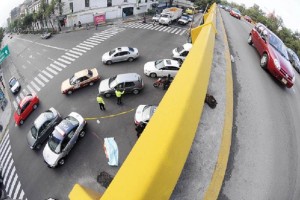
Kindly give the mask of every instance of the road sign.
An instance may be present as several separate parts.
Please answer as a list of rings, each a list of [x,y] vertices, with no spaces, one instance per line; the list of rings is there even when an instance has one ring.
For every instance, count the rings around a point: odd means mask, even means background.
[[[0,55],[0,64],[7,58],[10,53],[8,47],[8,45],[6,45],[2,50],[1,48]]]

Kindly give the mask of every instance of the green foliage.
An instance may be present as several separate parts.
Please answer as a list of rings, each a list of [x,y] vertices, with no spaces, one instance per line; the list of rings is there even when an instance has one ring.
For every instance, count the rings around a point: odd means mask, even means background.
[[[4,33],[5,29],[1,27],[0,28],[0,46],[3,39],[4,35]]]

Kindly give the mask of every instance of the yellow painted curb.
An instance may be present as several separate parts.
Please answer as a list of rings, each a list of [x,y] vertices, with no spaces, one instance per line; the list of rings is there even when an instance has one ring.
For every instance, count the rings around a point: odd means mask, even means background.
[[[233,91],[232,70],[228,42],[222,17],[219,12],[219,14],[221,17],[221,23],[222,25],[225,48],[226,72],[226,98],[225,119],[224,123],[223,132],[219,154],[218,158],[212,178],[212,179],[204,196],[204,200],[213,200],[218,198],[222,185],[226,171],[228,161],[230,152],[232,134],[233,112]]]
[[[115,117],[121,115],[126,114],[135,110],[136,109],[130,109],[130,110],[122,112],[115,114],[105,116],[91,117],[83,118],[86,120],[93,120],[102,119]]]

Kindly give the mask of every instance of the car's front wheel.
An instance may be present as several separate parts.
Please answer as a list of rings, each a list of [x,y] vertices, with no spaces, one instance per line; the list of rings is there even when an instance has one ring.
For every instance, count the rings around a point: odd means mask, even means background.
[[[40,150],[41,148],[41,144],[39,144],[41,143],[37,144],[35,148],[36,150]]]
[[[24,121],[22,119],[19,124],[22,125],[24,124]]]
[[[111,65],[112,63],[113,62],[109,60],[105,63],[108,65]]]
[[[79,135],[82,139],[85,135],[85,132],[86,131],[82,130]]]
[[[58,164],[62,166],[63,164],[64,166],[65,162],[64,158],[61,158],[58,162]]]
[[[266,70],[267,68],[268,59],[268,55],[265,53],[264,53],[261,58],[260,65],[262,68]]]
[[[94,82],[90,82],[89,85],[92,86],[94,85]]]
[[[252,45],[253,44],[252,40],[252,36],[250,35],[249,34],[248,43],[250,45]]]
[[[154,73],[151,73],[150,76],[152,78],[156,78],[158,76]]]
[[[69,90],[67,93],[68,95],[72,94],[72,90]]]
[[[133,89],[133,94],[136,94],[134,95],[139,94],[139,90],[135,89],[134,91]]]
[[[103,95],[107,98],[111,97],[111,94],[109,93],[107,93]]]
[[[34,104],[33,107],[34,110],[37,109],[38,105],[36,104]]]
[[[128,57],[128,61],[131,62],[134,60],[131,56],[129,59]]]

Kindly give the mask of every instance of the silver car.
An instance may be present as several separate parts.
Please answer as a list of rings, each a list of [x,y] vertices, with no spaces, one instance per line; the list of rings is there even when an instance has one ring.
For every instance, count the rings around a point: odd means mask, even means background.
[[[48,166],[52,168],[56,167],[58,165],[63,165],[65,162],[65,158],[71,150],[76,143],[79,137],[84,137],[85,133],[84,129],[86,122],[83,117],[79,114],[75,112],[71,112],[68,116],[61,121],[54,129],[43,151],[43,157]]]
[[[139,57],[139,53],[137,48],[127,47],[119,47],[105,53],[102,57],[102,62],[105,64],[109,65],[115,62],[119,62],[126,61],[132,62],[134,60]]]
[[[99,94],[103,95],[108,98],[109,97],[113,95],[115,95],[115,90],[117,89],[125,92],[126,93],[130,93],[137,94],[143,89],[144,85],[143,80],[142,80],[140,75],[136,73],[127,73],[125,74],[121,74],[101,81],[99,87]]]
[[[136,110],[136,112],[134,118],[134,122],[136,126],[140,124],[141,122],[146,123],[148,123],[150,119],[154,113],[157,107],[158,106],[152,105],[139,105]]]
[[[9,81],[9,86],[11,90],[11,91],[13,94],[17,94],[20,90],[21,86],[17,79],[14,77],[12,77]]]

